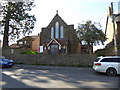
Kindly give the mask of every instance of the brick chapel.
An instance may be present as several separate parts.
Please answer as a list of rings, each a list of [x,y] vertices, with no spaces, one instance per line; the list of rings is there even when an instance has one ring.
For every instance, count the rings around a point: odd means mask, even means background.
[[[77,39],[76,29],[75,31],[74,26],[75,25],[67,25],[67,23],[58,15],[58,11],[55,16],[47,27],[43,28],[42,29],[40,35],[40,46],[43,46],[43,53],[54,54],[66,53],[67,54],[80,54],[81,52],[81,46]]]

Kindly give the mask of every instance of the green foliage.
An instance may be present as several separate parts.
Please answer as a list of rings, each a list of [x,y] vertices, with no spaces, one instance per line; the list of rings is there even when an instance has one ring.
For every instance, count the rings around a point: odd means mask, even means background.
[[[4,35],[3,44],[4,45],[4,43],[9,43],[8,42],[9,38],[8,38],[10,35],[10,39],[13,40],[16,38],[18,38],[22,35],[26,36],[24,35],[28,34],[28,36],[31,32],[32,33],[36,20],[35,16],[34,15],[30,15],[29,12],[35,5],[34,6],[34,2],[7,2],[9,3],[5,2],[7,3],[1,3],[2,8],[0,8],[0,12],[3,17],[1,21],[0,22],[0,26],[4,28],[2,29],[0,29],[0,34],[3,34]],[[8,39],[8,40],[4,40],[4,39]],[[6,45],[8,44],[5,44]]]
[[[83,43],[88,46],[89,52],[90,54],[92,51],[90,49],[91,46],[96,45],[98,44],[98,46],[101,42],[103,45],[106,39],[106,36],[105,35],[101,29],[101,25],[98,23],[94,23],[96,22],[92,23],[92,21],[87,21],[83,24],[79,24],[78,26],[77,35],[80,42],[80,43],[84,44]]]
[[[38,54],[38,52],[34,51],[25,51],[23,52],[19,53],[21,54]]]
[[[84,43],[88,44],[89,45],[93,45],[94,44],[95,45],[100,44],[100,41],[103,45],[106,39],[106,36],[105,35],[101,29],[101,25],[97,23],[92,23],[92,21],[88,21],[86,22],[84,23],[86,24],[79,24],[78,27],[77,33],[78,37],[81,42],[84,41]]]

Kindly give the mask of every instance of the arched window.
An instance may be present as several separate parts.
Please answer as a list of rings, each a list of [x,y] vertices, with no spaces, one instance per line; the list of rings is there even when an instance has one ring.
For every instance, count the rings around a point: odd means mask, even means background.
[[[55,28],[51,27],[51,38],[54,38],[54,29]]]
[[[64,30],[63,26],[61,26],[60,31],[60,38],[64,38]]]
[[[56,29],[55,34],[55,38],[59,38],[59,22],[56,22],[55,25],[55,31]]]

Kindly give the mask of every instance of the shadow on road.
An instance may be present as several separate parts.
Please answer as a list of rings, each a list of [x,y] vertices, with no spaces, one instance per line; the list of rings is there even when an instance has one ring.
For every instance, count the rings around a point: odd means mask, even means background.
[[[10,88],[8,87],[14,88],[14,87],[17,88],[22,88],[20,87],[25,88],[40,88],[40,85],[46,85],[44,86],[52,88],[57,87],[62,87],[60,88],[64,87],[69,88],[70,86],[76,88],[117,88],[118,86],[117,82],[118,78],[116,77],[109,77],[105,75],[103,75],[96,73],[91,69],[91,70],[80,70],[74,71],[76,70],[72,71],[68,70],[70,71],[64,70],[43,70],[27,69],[17,69],[11,68],[13,69],[7,69],[3,71],[7,71],[12,73],[11,75],[20,78],[18,79],[25,82],[28,81],[30,83],[28,87],[27,82],[26,84],[19,81],[10,77],[10,76],[3,74],[2,73],[3,78],[3,82],[5,82],[5,85],[4,83],[3,88]],[[31,86],[33,84],[36,86]],[[14,86],[13,84],[12,82],[14,82]],[[11,87],[12,85],[13,87]]]
[[[4,90],[5,87],[5,90],[9,88],[15,88],[13,89],[18,88],[35,88],[37,87],[32,87],[25,84],[13,78],[12,78],[8,75],[2,73],[2,89]]]

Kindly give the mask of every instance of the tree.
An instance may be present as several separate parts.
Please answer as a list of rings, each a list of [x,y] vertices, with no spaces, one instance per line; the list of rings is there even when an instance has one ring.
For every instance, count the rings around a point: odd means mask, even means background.
[[[93,24],[92,21],[88,20],[90,21],[87,21],[83,24],[79,24],[78,26],[77,35],[79,40],[81,44],[83,44],[87,45],[87,46],[89,53],[89,54],[93,53],[92,47],[94,46],[92,45],[97,45],[98,43],[98,46],[101,42],[103,45],[106,39],[106,36],[105,35],[101,29],[101,25],[97,23],[94,22]]]
[[[31,9],[35,6],[34,3],[35,2],[9,2],[1,4],[2,5],[1,14],[3,17],[1,21],[0,20],[0,24],[3,28],[4,29],[0,29],[0,34],[4,35],[3,36],[3,47],[8,47],[9,45],[8,46],[9,42],[9,37],[10,35],[10,39],[15,40],[13,39],[18,38],[22,35],[26,36],[24,35],[28,34],[28,36],[31,32],[32,33],[35,23],[36,19],[34,15],[29,15],[29,11],[31,11]]]

